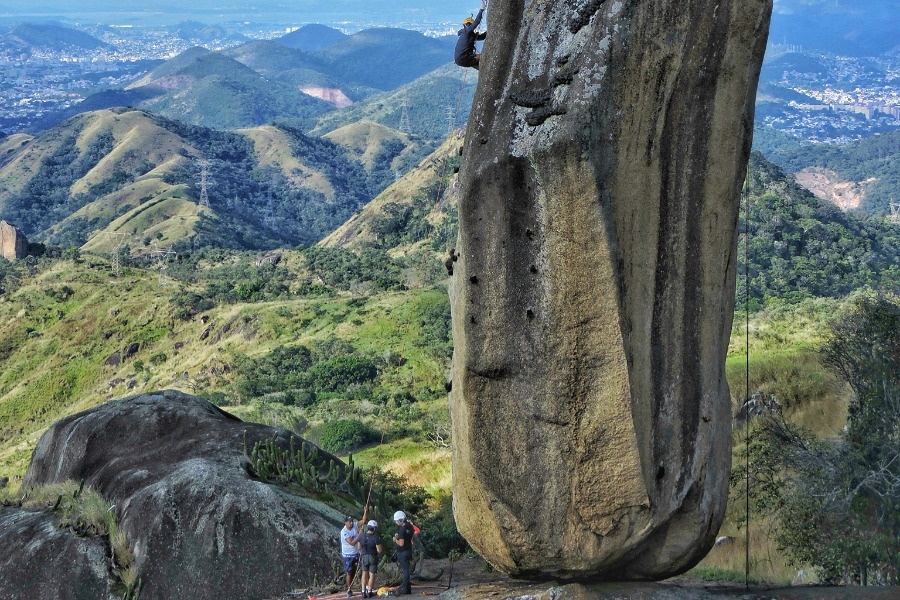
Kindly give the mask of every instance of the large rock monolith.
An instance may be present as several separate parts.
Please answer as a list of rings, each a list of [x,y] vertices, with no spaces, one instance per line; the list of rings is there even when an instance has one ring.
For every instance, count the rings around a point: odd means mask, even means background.
[[[454,508],[458,526],[473,547],[497,568],[513,575],[532,577],[654,579],[684,571],[701,559],[713,542],[726,505],[731,450],[729,392],[723,369],[734,303],[738,199],[751,141],[755,91],[772,9],[772,0],[579,0],[575,1],[493,0],[475,102],[468,125],[461,176],[459,255],[452,286],[454,352],[451,402],[454,438]]]
[[[0,257],[5,258],[10,261],[27,257],[28,247],[28,241],[24,234],[16,227],[6,221],[0,220]]]

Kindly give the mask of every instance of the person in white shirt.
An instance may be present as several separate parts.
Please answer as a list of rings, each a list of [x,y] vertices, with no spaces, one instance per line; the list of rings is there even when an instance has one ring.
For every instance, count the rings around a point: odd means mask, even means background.
[[[359,552],[357,545],[359,534],[359,524],[349,515],[345,517],[344,526],[340,531],[341,554],[345,572],[348,597],[353,596],[352,585],[359,563]],[[362,519],[365,522],[367,515],[367,510]]]

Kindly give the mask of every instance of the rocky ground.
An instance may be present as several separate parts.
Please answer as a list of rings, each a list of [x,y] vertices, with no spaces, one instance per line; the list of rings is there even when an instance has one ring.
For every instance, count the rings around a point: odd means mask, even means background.
[[[489,568],[483,560],[473,557],[460,559],[452,564],[447,560],[427,560],[422,569],[422,576],[430,580],[413,580],[413,596],[434,596],[441,600],[711,600],[723,599],[740,600],[895,600],[899,592],[897,587],[845,587],[799,586],[785,588],[747,587],[738,584],[709,582],[683,577],[674,578],[660,582],[586,583],[533,582],[511,579]],[[299,590],[271,599],[278,600],[341,598],[347,597],[335,586],[330,588]],[[385,580],[379,575],[379,583]],[[360,598],[358,591],[354,598]]]

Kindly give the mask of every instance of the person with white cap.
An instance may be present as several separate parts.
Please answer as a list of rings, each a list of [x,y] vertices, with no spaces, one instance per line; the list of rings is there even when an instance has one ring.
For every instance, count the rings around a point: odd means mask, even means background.
[[[397,510],[394,514],[394,520],[398,528],[393,537],[394,541],[398,547],[397,554],[397,562],[402,574],[402,582],[398,590],[398,594],[403,595],[411,594],[410,573],[410,561],[411,563],[413,537],[415,532],[412,524],[408,521],[405,512]]]
[[[367,522],[367,531],[359,536],[357,545],[360,552],[361,584],[363,598],[375,597],[376,593],[374,582],[377,571],[378,563],[378,555],[383,552],[383,548],[380,538],[376,532],[378,524],[374,519]]]

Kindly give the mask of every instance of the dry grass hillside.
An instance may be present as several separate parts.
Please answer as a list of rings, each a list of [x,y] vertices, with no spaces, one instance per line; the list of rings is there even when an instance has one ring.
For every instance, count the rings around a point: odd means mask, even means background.
[[[262,126],[249,129],[238,129],[238,133],[246,136],[252,140],[260,165],[274,167],[281,171],[292,185],[306,187],[324,194],[329,200],[333,200],[335,191],[326,174],[320,170],[303,163],[292,151],[290,138],[285,131],[273,126]]]
[[[313,243],[344,220],[388,183],[382,179],[375,180],[370,165],[375,158],[387,156],[385,168],[393,180],[390,164],[414,154],[416,145],[388,132],[359,135],[363,145],[346,150],[331,141],[308,137],[291,127],[268,125],[228,132],[190,126],[134,109],[108,109],[82,113],[35,137],[11,136],[0,144],[0,216],[22,229],[31,239],[65,247],[78,246],[91,251],[111,253],[117,244],[126,244],[134,255],[148,251],[151,244],[167,247],[188,242],[200,234],[206,237],[204,243],[247,248]],[[208,160],[210,210],[199,209],[200,160]],[[356,139],[348,132],[341,140],[352,146]]]
[[[380,219],[387,217],[386,209],[390,206],[411,207],[424,201],[426,205],[421,207],[425,218],[433,228],[446,218],[447,211],[455,208],[455,188],[456,174],[453,160],[459,156],[464,139],[454,133],[440,146],[404,176],[392,184],[347,221],[320,242],[323,247],[357,249],[379,244],[379,234],[377,228]],[[434,195],[423,198],[423,190],[434,189]],[[404,250],[394,246],[394,250]]]
[[[341,127],[323,136],[346,149],[370,171],[375,167],[376,159],[387,143],[394,142],[403,145],[403,151],[392,159],[390,165],[390,169],[398,169],[402,164],[402,158],[411,153],[416,144],[409,135],[386,126],[369,121],[362,121]]]
[[[47,260],[16,270],[17,288],[0,296],[0,476],[23,474],[37,437],[54,421],[111,399],[166,388],[204,394],[220,391],[228,410],[249,419],[287,427],[298,418],[308,424],[303,433],[315,436],[316,428],[327,420],[350,416],[363,419],[379,428],[389,427],[394,409],[424,424],[445,420],[444,380],[446,365],[422,340],[427,322],[418,317],[432,305],[446,305],[446,293],[428,288],[361,296],[340,292],[308,297],[300,291],[310,276],[302,253],[282,250],[279,265],[259,270],[291,283],[270,301],[222,302],[188,318],[179,313],[179,298],[191,293],[205,294],[206,276],[247,263],[252,273],[254,257],[226,254],[197,264],[190,276],[196,283],[161,277],[154,267],[126,266],[117,277],[106,259],[88,255],[75,260]],[[270,398],[244,398],[232,387],[241,375],[240,362],[266,356],[275,349],[303,345],[311,347],[318,341],[337,338],[351,343],[359,354],[383,360],[380,388],[405,399],[383,406],[338,394],[320,398],[316,405],[305,408]],[[413,458],[422,444],[398,439],[394,450],[380,449],[384,460],[433,465],[444,474],[428,485],[447,486],[449,473],[448,455],[443,451]]]

